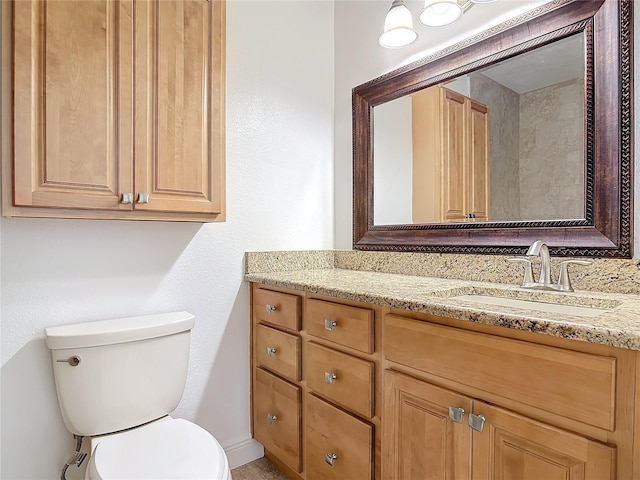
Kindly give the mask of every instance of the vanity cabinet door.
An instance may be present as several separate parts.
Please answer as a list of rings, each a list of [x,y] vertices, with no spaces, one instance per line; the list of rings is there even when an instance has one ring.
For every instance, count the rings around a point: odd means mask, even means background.
[[[474,405],[474,414],[483,416],[486,420],[483,431],[473,431],[473,480],[615,480],[616,449],[574,434],[555,428],[484,403],[476,401]]]
[[[473,400],[462,395],[392,371],[388,370],[384,372],[384,390],[382,479],[387,480],[470,480],[471,432],[467,422],[468,414],[471,410]],[[450,407],[452,416],[457,412],[460,416],[453,420],[450,416]]]

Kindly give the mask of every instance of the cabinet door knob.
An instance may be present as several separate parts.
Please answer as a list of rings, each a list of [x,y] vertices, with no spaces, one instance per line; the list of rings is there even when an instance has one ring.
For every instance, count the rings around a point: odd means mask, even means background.
[[[139,193],[138,196],[138,203],[141,204],[148,204],[149,202],[149,194],[147,193]]]
[[[275,305],[267,304],[265,308],[267,313],[270,314],[276,311],[277,310],[277,306]]]
[[[273,414],[267,414],[266,419],[268,424],[272,424],[278,419],[277,415]]]
[[[337,379],[337,375],[335,373],[329,372],[325,372],[324,375],[324,379],[327,384],[331,384]]]
[[[330,331],[335,327],[337,326],[337,321],[328,319],[325,319],[324,322],[325,329]]]
[[[464,415],[465,415],[465,410],[462,408],[450,406],[449,409],[449,418],[453,421],[457,423],[462,423]]]
[[[268,357],[271,357],[276,354],[277,350],[276,348],[272,347],[266,347],[266,353]]]
[[[337,461],[338,457],[337,454],[333,453],[325,453],[325,461],[328,465],[333,466],[336,459]]]
[[[474,430],[479,431],[477,432],[482,432],[483,430],[486,419],[483,415],[479,415],[471,414],[469,416],[469,426]]]
[[[121,196],[121,203],[124,204],[132,204],[133,202],[133,193],[128,192],[126,193],[122,193]]]

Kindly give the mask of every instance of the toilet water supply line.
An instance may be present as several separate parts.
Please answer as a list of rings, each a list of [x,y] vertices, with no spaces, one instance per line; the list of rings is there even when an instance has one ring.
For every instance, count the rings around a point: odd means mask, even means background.
[[[80,467],[87,455],[86,453],[81,453],[83,438],[82,436],[77,435],[73,435],[76,440],[76,447],[74,453],[63,467],[60,478],[60,480],[66,480],[66,472],[69,466],[76,465],[76,467]]]

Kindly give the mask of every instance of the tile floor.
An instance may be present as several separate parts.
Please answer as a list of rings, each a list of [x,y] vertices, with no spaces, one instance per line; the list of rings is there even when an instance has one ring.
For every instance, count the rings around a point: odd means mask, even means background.
[[[274,465],[265,458],[261,458],[250,463],[232,470],[232,474],[233,480],[289,480],[286,476],[276,469]]]

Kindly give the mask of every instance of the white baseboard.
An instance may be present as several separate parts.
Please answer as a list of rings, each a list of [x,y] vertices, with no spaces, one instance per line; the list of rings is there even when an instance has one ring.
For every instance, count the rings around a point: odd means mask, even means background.
[[[264,456],[264,449],[262,445],[254,439],[250,437],[247,438],[223,447],[228,458],[229,464],[231,469],[241,466]]]

